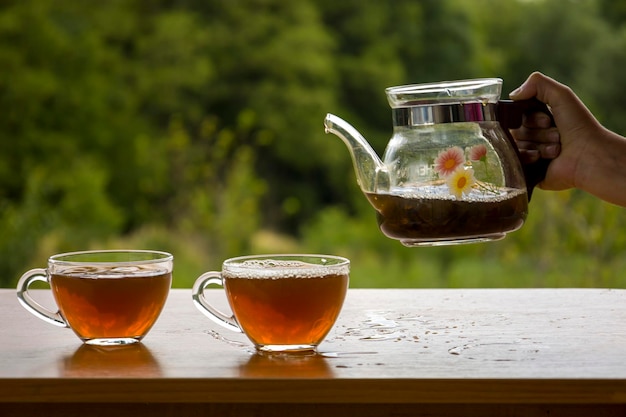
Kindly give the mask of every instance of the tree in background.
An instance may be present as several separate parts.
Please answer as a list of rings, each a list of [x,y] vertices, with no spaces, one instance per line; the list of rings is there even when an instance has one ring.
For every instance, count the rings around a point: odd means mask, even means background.
[[[625,246],[621,212],[576,192],[552,195],[536,193],[525,228],[497,244],[426,250],[406,249],[379,234],[372,210],[357,188],[348,153],[341,142],[324,134],[322,122],[327,111],[338,114],[355,125],[381,154],[391,134],[391,117],[383,89],[393,85],[464,78],[501,76],[505,81],[505,92],[520,84],[532,70],[541,70],[573,86],[609,128],[626,132],[626,123],[616,110],[625,108],[626,73],[622,72],[626,31],[618,16],[624,1],[588,0],[499,1],[495,0],[397,0],[392,2],[245,0],[220,1],[194,0],[113,0],[97,4],[67,1],[12,0],[0,5],[0,254],[0,285],[12,285],[25,267],[38,265],[52,252],[125,245],[171,250],[177,257],[177,270],[186,269],[183,286],[198,272],[228,257],[251,251],[276,250],[276,244],[259,244],[256,236],[267,229],[281,236],[281,248],[344,253],[369,271],[396,269],[405,281],[393,284],[373,277],[362,285],[488,285],[481,281],[470,281],[460,271],[472,262],[481,263],[475,275],[496,275],[529,261],[538,273],[553,273],[558,267],[557,253],[592,256],[590,272],[605,276],[618,267],[615,254]]]

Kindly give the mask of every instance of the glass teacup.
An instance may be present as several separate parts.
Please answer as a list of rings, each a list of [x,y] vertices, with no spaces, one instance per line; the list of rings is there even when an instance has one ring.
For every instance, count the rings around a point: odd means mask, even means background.
[[[223,261],[222,272],[214,271],[205,273],[196,280],[193,289],[193,300],[200,311],[217,323],[231,330],[244,333],[260,352],[292,352],[315,351],[333,326],[342,308],[349,284],[349,260],[338,256],[293,254],[289,255],[267,255],[238,257]],[[228,316],[211,305],[204,296],[204,289],[211,284],[223,286],[233,314]]]
[[[173,256],[165,252],[136,250],[113,250],[109,251],[88,251],[60,254],[49,257],[47,269],[34,269],[25,273],[18,282],[17,291],[18,299],[25,308],[36,316],[54,325],[71,328],[83,342],[96,345],[120,345],[138,342],[146,335],[159,316],[166,301],[171,286],[173,263]],[[49,284],[58,308],[57,312],[51,311],[37,302],[30,294],[29,287],[34,281],[42,281]]]

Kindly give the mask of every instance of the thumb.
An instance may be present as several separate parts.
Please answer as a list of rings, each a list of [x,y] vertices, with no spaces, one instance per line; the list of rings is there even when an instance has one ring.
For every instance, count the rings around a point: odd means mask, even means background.
[[[513,100],[520,100],[529,99],[536,96],[536,88],[534,84],[530,83],[530,78],[528,78],[523,84],[511,92],[509,93],[509,97]]]

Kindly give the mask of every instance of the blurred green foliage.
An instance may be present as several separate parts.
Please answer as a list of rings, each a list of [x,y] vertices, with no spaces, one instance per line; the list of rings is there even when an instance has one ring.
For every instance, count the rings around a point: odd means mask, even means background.
[[[223,258],[255,252],[324,252],[349,256],[353,264],[352,287],[554,287],[583,286],[626,287],[623,254],[626,249],[626,217],[623,210],[576,191],[553,193],[535,191],[526,226],[498,243],[409,250],[379,233],[373,212],[357,187],[348,152],[340,141],[324,134],[322,123],[326,111],[340,115],[355,125],[381,154],[390,136],[391,119],[383,88],[400,84],[480,77],[502,77],[506,94],[537,69],[573,87],[606,126],[624,134],[626,129],[626,0],[604,0],[425,0],[364,1],[295,0],[110,0],[103,2],[4,0],[0,7],[0,286],[12,287],[27,268],[43,266],[48,255],[62,251],[120,247],[168,250],[175,254],[175,287],[188,287],[202,271],[219,268]]]

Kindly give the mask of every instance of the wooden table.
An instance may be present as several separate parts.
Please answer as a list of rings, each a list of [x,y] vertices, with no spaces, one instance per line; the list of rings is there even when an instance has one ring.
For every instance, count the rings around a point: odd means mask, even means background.
[[[107,351],[83,345],[71,330],[54,327],[31,315],[18,304],[14,290],[0,290],[0,416],[163,416],[359,416],[551,416],[626,416],[626,290],[580,289],[418,290],[395,289],[379,290],[351,289],[339,320],[321,347],[319,355],[287,358],[256,355],[245,337],[214,325],[192,305],[190,290],[173,290],[158,322],[141,344]],[[36,298],[51,303],[49,290],[34,290]],[[209,300],[224,301],[221,290],[208,290]]]

